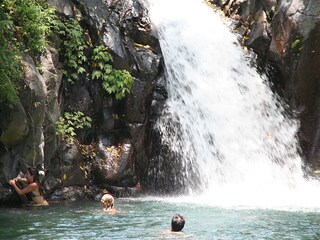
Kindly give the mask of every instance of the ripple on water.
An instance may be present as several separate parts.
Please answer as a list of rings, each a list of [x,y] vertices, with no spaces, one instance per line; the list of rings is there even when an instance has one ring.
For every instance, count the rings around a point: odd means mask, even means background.
[[[260,209],[237,209],[198,205],[194,203],[182,204],[158,199],[157,201],[137,199],[117,199],[117,208],[127,212],[112,215],[99,211],[100,206],[98,202],[85,202],[72,205],[56,204],[44,209],[27,210],[22,208],[18,209],[0,209],[0,239],[108,239],[198,239],[235,239],[239,240],[246,239],[280,239],[297,239],[312,240],[320,238],[320,212],[291,211]],[[169,230],[171,218],[176,213],[182,214],[186,220],[183,237],[161,233],[165,230]]]

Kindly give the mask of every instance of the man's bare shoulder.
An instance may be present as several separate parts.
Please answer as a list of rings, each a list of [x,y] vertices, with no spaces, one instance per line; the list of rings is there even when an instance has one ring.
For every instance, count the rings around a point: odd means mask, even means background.
[[[120,210],[113,209],[109,210],[82,210],[76,211],[81,213],[90,212],[95,212],[106,213],[111,214],[120,213],[124,213],[128,211]]]
[[[104,208],[103,212],[105,212],[109,214],[124,213],[127,211],[114,209],[109,209],[105,210]]]
[[[159,233],[164,234],[173,234],[182,235],[185,233],[181,231],[174,231],[168,230],[164,230]]]
[[[168,230],[165,230],[158,232],[157,237],[161,238],[165,237],[166,238],[168,238],[164,236],[162,235],[167,235],[169,239],[170,238],[173,237],[176,238],[173,236],[180,236],[184,239],[188,239],[192,237],[193,237],[194,234],[192,234],[186,233],[182,231],[174,231]],[[171,234],[171,237],[170,236]]]

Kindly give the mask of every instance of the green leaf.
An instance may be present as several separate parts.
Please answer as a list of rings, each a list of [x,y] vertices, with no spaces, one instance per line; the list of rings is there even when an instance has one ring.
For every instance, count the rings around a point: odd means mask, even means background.
[[[97,79],[101,78],[102,74],[102,72],[98,70],[94,70],[96,71],[93,71],[92,75],[92,79]]]
[[[82,74],[83,73],[87,71],[82,67],[79,67],[78,69],[78,73]]]

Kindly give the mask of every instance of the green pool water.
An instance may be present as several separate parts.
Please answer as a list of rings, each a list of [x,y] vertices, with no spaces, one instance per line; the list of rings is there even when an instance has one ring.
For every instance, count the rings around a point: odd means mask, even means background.
[[[155,199],[142,198],[138,199],[116,199],[116,207],[124,212],[111,215],[98,211],[101,209],[99,202],[53,203],[48,207],[24,208],[0,208],[0,239],[224,239],[271,239],[296,239],[311,240],[320,239],[320,212],[308,210],[282,210],[235,208],[225,208],[195,204],[195,203],[168,201],[164,199]],[[181,235],[162,233],[170,228],[171,217],[176,213],[180,213],[186,218],[186,224]]]

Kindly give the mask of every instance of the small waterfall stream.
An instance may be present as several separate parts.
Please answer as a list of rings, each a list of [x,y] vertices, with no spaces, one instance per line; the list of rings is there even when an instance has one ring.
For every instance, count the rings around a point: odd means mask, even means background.
[[[233,205],[286,206],[316,206],[319,201],[319,194],[313,194],[314,190],[320,192],[316,182],[306,181],[303,176],[302,162],[298,153],[296,134],[299,123],[285,115],[281,104],[271,91],[263,76],[260,76],[250,64],[237,40],[236,36],[230,32],[227,22],[223,22],[222,17],[200,0],[149,0],[150,16],[160,40],[166,68],[168,97],[165,110],[155,127],[160,133],[162,146],[170,149],[173,162],[178,155],[181,166],[178,171],[187,190],[190,195],[197,195],[196,199],[213,204]]]

